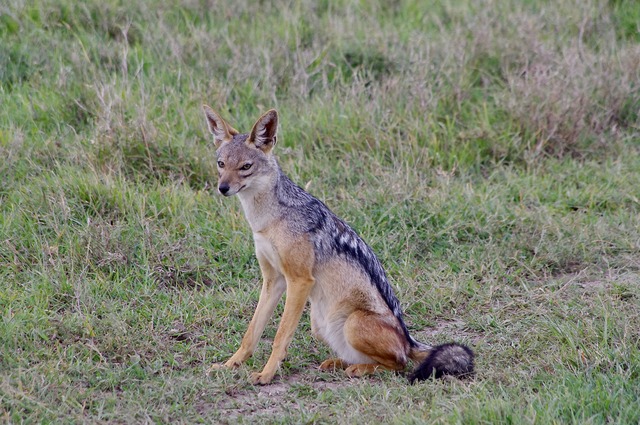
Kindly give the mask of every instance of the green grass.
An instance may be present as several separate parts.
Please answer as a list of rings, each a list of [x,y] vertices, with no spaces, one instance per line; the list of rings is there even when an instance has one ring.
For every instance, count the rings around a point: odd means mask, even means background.
[[[255,422],[278,423],[638,423],[640,419],[640,87],[639,5],[632,1],[463,1],[427,3],[415,0],[369,2],[349,1],[208,2],[11,0],[0,7],[0,418],[9,423]],[[213,150],[200,107],[208,102],[235,127],[247,131],[262,111],[275,106],[282,117],[277,154],[284,171],[353,225],[378,253],[396,288],[413,335],[429,344],[454,340],[470,344],[478,354],[475,378],[408,385],[402,375],[382,374],[357,381],[315,369],[331,352],[312,338],[305,314],[274,386],[252,387],[247,376],[265,364],[282,306],[272,320],[254,357],[241,369],[207,374],[210,364],[227,359],[238,346],[258,299],[260,276],[250,233],[237,200],[217,197]]]

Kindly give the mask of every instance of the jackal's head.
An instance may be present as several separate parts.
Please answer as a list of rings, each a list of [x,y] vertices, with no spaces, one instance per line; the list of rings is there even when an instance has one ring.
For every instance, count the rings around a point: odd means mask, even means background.
[[[219,174],[218,189],[223,196],[232,196],[242,191],[246,192],[266,190],[268,185],[277,176],[278,168],[271,151],[277,140],[278,115],[274,109],[268,111],[260,117],[254,125],[250,133],[242,134],[229,125],[215,112],[208,105],[203,105],[204,111],[210,132],[213,134],[216,148],[218,176]]]

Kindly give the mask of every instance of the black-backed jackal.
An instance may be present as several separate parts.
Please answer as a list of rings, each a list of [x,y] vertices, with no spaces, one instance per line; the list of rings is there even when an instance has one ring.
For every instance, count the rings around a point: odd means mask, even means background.
[[[469,348],[454,343],[432,348],[411,338],[403,319],[401,308],[382,266],[370,247],[343,221],[331,212],[326,205],[293,183],[281,170],[272,152],[277,140],[278,116],[276,110],[270,110],[260,117],[249,134],[242,134],[227,124],[218,114],[205,105],[204,110],[209,129],[214,137],[219,175],[218,190],[224,196],[238,195],[254,238],[256,253],[264,280],[257,307],[239,349],[227,362],[213,367],[237,367],[252,355],[268,320],[286,290],[286,298],[283,315],[273,343],[272,353],[262,372],[251,374],[253,384],[268,384],[273,378],[286,353],[305,306],[309,300],[312,333],[331,347],[337,356],[321,363],[320,369],[345,369],[348,376],[361,376],[382,369],[398,371],[404,369],[409,359],[422,363],[411,376],[411,381],[446,374],[461,376],[473,373],[473,354]]]

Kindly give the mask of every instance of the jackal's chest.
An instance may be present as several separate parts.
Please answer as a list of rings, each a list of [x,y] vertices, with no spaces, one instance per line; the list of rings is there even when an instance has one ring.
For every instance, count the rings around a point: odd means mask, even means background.
[[[267,237],[262,234],[258,233],[253,233],[256,254],[258,258],[262,258],[269,262],[271,266],[280,272],[280,264],[281,264],[279,255],[275,248],[271,242]]]

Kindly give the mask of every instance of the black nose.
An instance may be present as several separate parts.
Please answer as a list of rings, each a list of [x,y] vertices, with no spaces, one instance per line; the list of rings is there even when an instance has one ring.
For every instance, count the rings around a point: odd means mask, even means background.
[[[227,184],[224,183],[219,185],[219,192],[224,195],[226,195],[230,188],[231,187]]]

